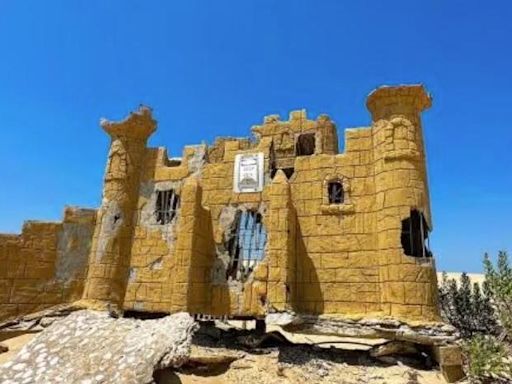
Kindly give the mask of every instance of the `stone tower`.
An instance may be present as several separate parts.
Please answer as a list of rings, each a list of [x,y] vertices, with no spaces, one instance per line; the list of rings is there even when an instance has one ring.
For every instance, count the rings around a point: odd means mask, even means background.
[[[367,101],[367,106],[372,116],[372,126],[375,180],[375,200],[377,216],[377,238],[380,264],[381,300],[384,311],[394,316],[409,316],[434,320],[438,318],[436,276],[434,262],[426,245],[429,232],[432,228],[423,138],[420,113],[431,106],[431,98],[421,85],[403,87],[380,87],[370,94]]]
[[[101,121],[101,127],[111,136],[111,144],[105,173],[102,204],[98,212],[96,229],[93,237],[86,283],[82,299],[100,305],[109,303],[115,306],[120,306],[123,301],[129,274],[131,247],[134,230],[141,172],[143,167],[147,140],[156,128],[156,123],[153,119],[149,108],[140,107],[138,111],[131,114],[124,120],[119,122]]]

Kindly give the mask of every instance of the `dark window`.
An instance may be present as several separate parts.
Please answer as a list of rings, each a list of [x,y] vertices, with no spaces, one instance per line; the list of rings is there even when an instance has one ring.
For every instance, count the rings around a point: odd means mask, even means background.
[[[263,259],[267,236],[265,227],[263,226],[261,214],[257,212],[248,210],[249,211],[239,211],[236,216],[231,235],[226,245],[229,253],[230,259],[226,277],[244,281],[254,269],[257,263]]]
[[[160,224],[167,224],[171,222],[176,216],[180,201],[179,195],[172,189],[169,190],[157,191],[157,195],[155,211],[156,221]]]
[[[307,134],[302,134],[298,136],[296,144],[296,155],[299,156],[304,156],[313,155],[315,151],[315,134],[313,133],[309,133]]]
[[[289,167],[291,168],[280,168],[285,174],[288,180],[289,179],[290,179],[294,172],[294,167]],[[278,170],[278,168],[273,168],[275,169],[271,169],[271,178],[273,179]]]
[[[410,217],[402,220],[401,243],[406,255],[417,257],[430,257],[433,255],[429,249],[428,244],[429,227],[422,212],[415,209],[411,211]]]
[[[342,183],[338,181],[334,181],[336,182],[329,182],[328,185],[328,190],[329,204],[342,204],[344,200],[344,193]]]
[[[294,173],[294,167],[289,167],[291,168],[282,168],[282,169],[285,174],[288,180],[289,179],[290,179]]]

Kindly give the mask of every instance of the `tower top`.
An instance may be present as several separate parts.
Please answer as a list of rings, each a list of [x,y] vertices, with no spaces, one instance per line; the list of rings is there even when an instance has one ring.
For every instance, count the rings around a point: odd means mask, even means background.
[[[100,122],[101,127],[113,138],[123,137],[139,139],[147,139],[156,129],[156,120],[153,119],[151,108],[141,105],[136,111],[132,112],[125,118],[119,121],[112,121],[102,118]]]
[[[394,114],[419,114],[424,110],[430,108],[433,100],[422,84],[409,84],[411,85],[382,86],[374,90],[368,95],[366,105],[372,116],[372,120],[376,121],[382,118],[386,118]]]

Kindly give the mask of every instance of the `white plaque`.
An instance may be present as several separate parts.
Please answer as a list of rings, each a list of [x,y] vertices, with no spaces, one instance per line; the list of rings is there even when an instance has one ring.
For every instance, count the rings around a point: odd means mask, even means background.
[[[263,153],[256,153],[252,154],[239,154],[235,156],[234,175],[234,190],[236,193],[255,192],[260,192],[263,188],[264,166],[264,157]]]

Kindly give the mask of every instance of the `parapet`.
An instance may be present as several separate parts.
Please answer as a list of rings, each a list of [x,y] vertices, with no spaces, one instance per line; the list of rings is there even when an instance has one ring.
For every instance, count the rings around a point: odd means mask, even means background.
[[[372,120],[376,121],[384,118],[388,118],[393,115],[404,114],[404,115],[413,114],[417,115],[424,110],[431,107],[432,99],[422,84],[415,84],[413,85],[382,86],[374,90],[368,95],[366,105],[372,116]]]

